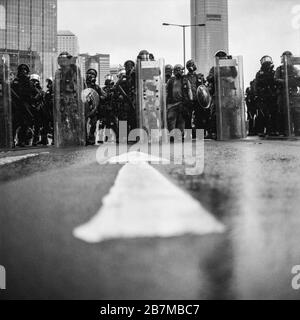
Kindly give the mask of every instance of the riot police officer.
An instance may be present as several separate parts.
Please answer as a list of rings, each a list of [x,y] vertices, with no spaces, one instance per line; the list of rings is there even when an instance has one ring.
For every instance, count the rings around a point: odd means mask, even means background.
[[[246,89],[245,96],[245,100],[247,108],[247,117],[249,125],[249,129],[248,134],[250,136],[254,136],[257,134],[256,129],[257,108],[257,106],[256,102],[257,100],[256,93],[256,80],[254,80],[250,82],[250,86]]]
[[[12,82],[11,86],[12,96],[12,105],[13,127],[13,138],[17,137],[17,142],[16,146],[24,147],[27,142],[28,145],[27,136],[26,138],[27,131],[33,123],[34,119],[34,115],[32,109],[31,102],[32,104],[32,96],[35,90],[29,78],[30,68],[25,64],[20,64],[17,70],[17,74],[16,78]]]
[[[168,63],[165,67],[165,82],[167,83],[169,79],[173,76],[173,66],[169,64]]]
[[[41,143],[40,138],[41,131],[43,124],[43,117],[44,117],[43,113],[44,97],[44,93],[41,86],[40,81],[40,76],[37,74],[33,74],[31,75],[30,76],[30,81],[34,89],[32,93],[31,100],[32,112],[34,116],[33,119],[33,132],[34,132],[32,145],[35,146],[39,143]],[[45,145],[48,144],[44,141],[43,141]]]
[[[53,84],[53,80],[51,76],[50,78],[46,79],[46,91],[44,95],[44,102],[42,112],[42,119],[43,125],[41,133],[41,144],[45,146],[48,142],[48,134],[51,135],[52,141],[52,146],[54,143],[54,116],[53,112],[54,108],[54,97]]]
[[[215,80],[216,72],[215,67],[212,67],[209,72],[207,78],[207,82],[211,96],[213,97],[213,101],[211,105],[209,120],[208,129],[208,133],[207,138],[215,139],[217,137],[216,114],[216,105],[217,101],[216,92],[216,85]],[[227,79],[227,86],[229,90],[234,87],[234,82],[230,79],[235,79],[238,74],[236,68],[232,66],[228,67],[220,67],[220,76],[225,79]],[[215,57],[220,59],[229,59],[231,58],[224,50],[220,50],[215,53]],[[234,132],[234,126],[232,126],[231,131]]]
[[[176,128],[181,130],[182,134],[184,134],[189,105],[193,99],[193,95],[190,81],[184,76],[184,68],[181,64],[174,65],[174,76],[168,81],[167,86],[167,115],[168,129],[170,132]]]
[[[197,90],[199,86],[205,84],[205,82],[204,75],[200,73],[196,73],[197,68],[195,63],[192,59],[186,62],[186,67],[188,71],[186,78],[190,81],[193,95],[193,99],[190,105],[186,121],[186,128],[191,128],[192,124],[192,117],[194,118],[193,122],[194,122],[195,127],[199,129],[200,128],[204,129],[204,124],[207,116],[207,112],[205,112],[205,110],[200,107],[197,101]]]
[[[95,134],[97,123],[97,121],[104,115],[100,114],[102,113],[101,107],[106,97],[106,93],[104,91],[100,86],[96,84],[97,75],[97,71],[95,69],[91,68],[87,70],[86,75],[86,87],[94,90],[98,93],[99,97],[99,105],[94,107],[96,108],[88,111],[87,117],[90,121],[90,129],[87,136],[87,144],[90,145],[94,145],[95,143]]]
[[[135,99],[136,101],[135,92],[135,63],[131,60],[127,60],[124,64],[125,70],[120,72],[119,79],[113,89],[114,95],[113,100],[116,105],[116,109],[118,121],[127,121],[127,127],[128,133],[136,127],[136,122]]]
[[[272,58],[269,56],[263,56],[260,61],[261,65],[260,69],[256,75],[256,88],[257,102],[258,112],[257,123],[256,127],[258,132],[258,135],[262,137],[266,135],[271,135],[275,136],[278,135],[277,121],[278,113],[276,97],[276,84],[274,76],[275,74],[273,62]]]
[[[113,78],[109,78],[105,80],[105,85],[103,89],[106,95],[106,97],[103,103],[103,104],[100,121],[100,130],[108,129],[108,130],[112,129],[116,137],[118,133],[118,128],[117,124],[118,122],[117,118],[116,105],[114,104],[113,97],[113,91],[114,83],[112,79]],[[103,143],[103,138],[102,140],[98,141],[99,143]],[[104,133],[109,134],[109,130]]]
[[[280,133],[287,135],[287,109],[285,103],[286,94],[288,95],[289,99],[289,110],[291,117],[291,127],[294,126],[294,132],[296,136],[300,136],[300,121],[299,117],[300,107],[300,99],[298,91],[300,86],[300,73],[298,69],[293,65],[291,60],[293,56],[292,52],[288,51],[284,51],[281,57],[282,61],[282,65],[277,68],[275,74],[275,78],[279,88],[278,93],[278,99],[279,111],[281,116],[280,127]],[[284,67],[284,63],[285,59],[287,62],[287,76],[286,78]],[[286,93],[285,90],[286,85],[288,86],[288,92]],[[288,77],[288,84],[285,82]]]

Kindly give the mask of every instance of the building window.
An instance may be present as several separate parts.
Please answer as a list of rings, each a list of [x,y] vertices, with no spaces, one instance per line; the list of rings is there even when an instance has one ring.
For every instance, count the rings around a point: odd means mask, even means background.
[[[6,29],[6,11],[4,5],[0,5],[0,29]]]
[[[207,14],[206,19],[207,17],[207,21],[222,21],[222,16],[218,14]]]

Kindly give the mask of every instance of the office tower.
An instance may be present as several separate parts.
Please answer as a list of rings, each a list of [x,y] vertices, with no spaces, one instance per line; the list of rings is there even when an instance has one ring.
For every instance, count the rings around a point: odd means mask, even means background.
[[[191,33],[192,59],[194,59],[198,67],[199,72],[203,72],[206,76],[214,63],[214,55],[219,49],[228,52],[229,47],[228,42],[228,0],[191,0],[190,4],[191,8],[191,24],[207,24],[203,27],[191,27]]]
[[[24,63],[29,65],[32,73],[35,72],[41,75],[43,81],[54,74],[55,68],[55,61],[57,54],[57,42],[56,38],[57,30],[57,0],[0,0],[0,53],[8,53],[10,57],[11,67],[12,72],[16,73],[17,64]]]
[[[64,51],[66,51],[73,56],[78,56],[79,52],[79,50],[78,39],[76,35],[71,32],[67,30],[63,30],[65,31],[58,31],[57,36],[57,42],[58,54],[59,54]]]

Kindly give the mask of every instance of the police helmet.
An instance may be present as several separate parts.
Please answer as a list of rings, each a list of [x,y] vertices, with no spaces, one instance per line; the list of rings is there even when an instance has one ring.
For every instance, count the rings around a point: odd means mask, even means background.
[[[180,64],[176,64],[174,67],[174,71],[176,70],[180,70],[178,69],[183,70],[184,70],[184,67]]]
[[[293,56],[292,52],[290,51],[284,51],[282,55],[282,57],[285,56]]]
[[[149,58],[151,61],[155,61],[155,58],[153,54],[151,53],[149,53]]]
[[[173,66],[169,64],[168,63],[165,67],[165,72],[168,73],[172,73],[173,71]]]
[[[124,66],[125,68],[129,66],[131,64],[134,68],[135,64],[132,60],[127,60],[124,64]]]
[[[112,80],[110,79],[106,79],[104,84],[106,85],[104,86],[109,86],[111,84]]]
[[[272,57],[271,57],[267,55],[266,55],[262,57],[260,61],[261,65],[265,64],[266,63],[273,64],[273,62]]]
[[[176,64],[174,67],[174,74],[175,76],[179,74],[179,73],[182,74],[183,74],[184,70],[184,67],[180,64]]]
[[[30,76],[30,80],[34,80],[40,82],[40,76],[37,74],[31,74]]]
[[[47,84],[48,83],[51,82],[52,83],[53,81],[53,77],[50,77],[46,79]]]
[[[194,60],[190,59],[192,60],[188,60],[186,63],[186,67],[187,69],[192,66],[196,64],[195,63]]]
[[[222,58],[227,58],[227,56],[228,56],[226,52],[222,50],[220,50],[215,53],[215,57]]]
[[[97,71],[95,69],[91,68],[87,70],[86,73],[87,74],[93,74],[96,78],[97,76]]]
[[[146,50],[141,50],[139,54],[138,55],[138,59],[142,60],[144,61],[149,60],[149,52]]]
[[[25,69],[29,74],[30,71],[29,66],[26,64],[20,64],[17,69],[19,73],[22,69]]]
[[[73,56],[66,51],[64,51],[60,53],[59,56],[60,57],[65,57],[70,58]]]

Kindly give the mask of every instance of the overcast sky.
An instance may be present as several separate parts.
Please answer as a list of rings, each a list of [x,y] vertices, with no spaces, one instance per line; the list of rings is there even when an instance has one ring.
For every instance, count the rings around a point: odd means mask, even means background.
[[[164,57],[167,63],[175,64],[182,63],[182,29],[175,27],[162,27],[163,22],[186,24],[190,24],[190,0],[58,0],[58,30],[70,30],[78,36],[81,53],[109,53],[111,57],[111,64],[119,64],[128,59],[134,60],[140,50],[145,49],[151,52],[157,57]],[[300,0],[229,0],[229,22],[230,54],[235,55],[244,55],[245,78],[246,84],[252,79],[259,67],[259,59],[267,53],[273,57],[276,65],[280,62],[280,56],[283,51],[289,49],[300,56],[300,31],[295,28],[300,22]],[[187,60],[190,56],[190,35],[187,31],[186,47],[187,51]]]

